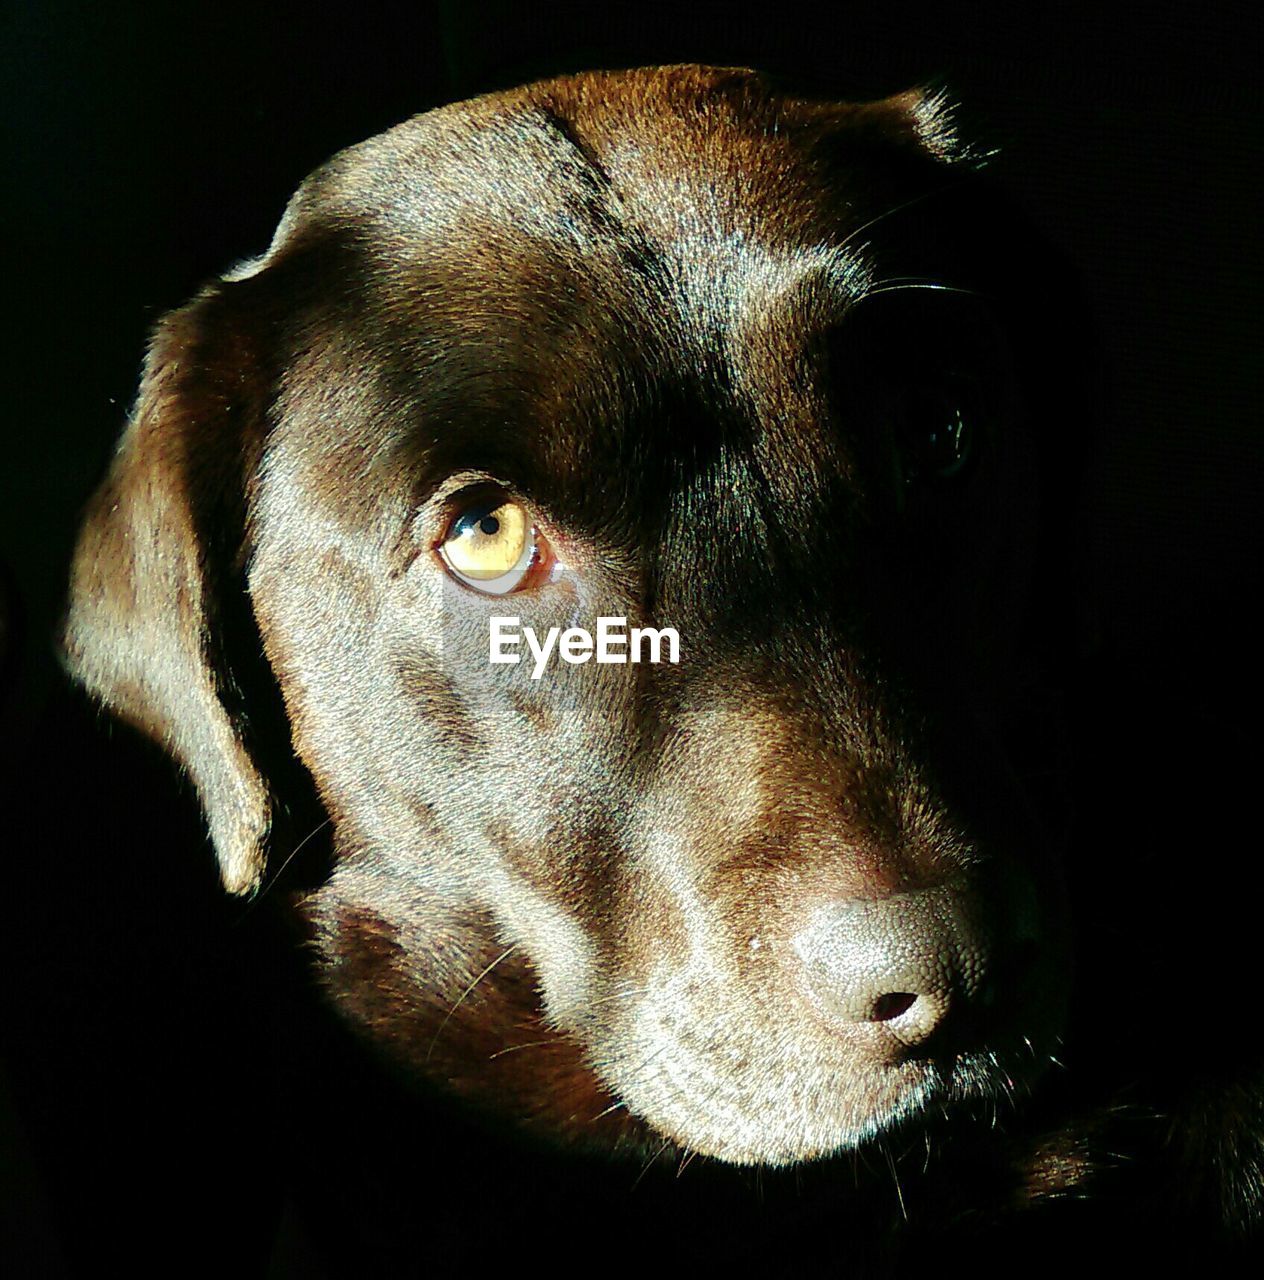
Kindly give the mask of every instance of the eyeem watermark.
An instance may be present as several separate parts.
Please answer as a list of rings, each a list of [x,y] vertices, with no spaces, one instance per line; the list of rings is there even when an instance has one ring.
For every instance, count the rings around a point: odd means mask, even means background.
[[[600,664],[620,664],[647,661],[656,665],[665,660],[676,665],[679,661],[680,645],[678,632],[673,628],[628,628],[625,617],[598,617],[596,636],[582,627],[550,628],[541,641],[531,626],[522,626],[517,616],[493,616],[490,620],[490,663],[495,664],[516,664],[521,661],[520,642],[524,639],[534,661],[531,679],[540,679],[554,651],[565,662],[578,665],[593,659]]]

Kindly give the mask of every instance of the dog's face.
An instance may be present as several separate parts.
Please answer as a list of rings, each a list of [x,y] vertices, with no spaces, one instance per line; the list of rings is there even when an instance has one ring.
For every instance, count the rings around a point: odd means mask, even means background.
[[[1028,608],[1039,496],[1029,394],[1014,372],[1013,341],[989,228],[961,198],[970,166],[937,99],[916,93],[861,107],[784,98],[748,72],[681,69],[574,77],[437,111],[340,155],[299,190],[270,249],[167,320],[155,342],[136,415],[89,519],[76,563],[66,646],[72,669],[111,705],[165,742],[197,782],[229,888],[250,893],[294,851],[268,835],[285,799],[250,675],[261,647],[299,756],[330,816],[333,870],[296,898],[335,1001],[398,1058],[482,1106],[584,1144],[673,1143],[735,1162],[786,1163],[853,1146],[900,1120],[1009,1091],[1036,1071],[1058,1026],[1064,959],[1056,876],[1004,742],[1029,680]],[[581,662],[490,662],[491,618],[509,616],[543,635],[610,617],[679,634],[679,662]]]

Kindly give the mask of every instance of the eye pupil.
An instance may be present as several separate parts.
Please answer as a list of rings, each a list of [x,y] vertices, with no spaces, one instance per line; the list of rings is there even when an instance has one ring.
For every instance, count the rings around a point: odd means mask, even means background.
[[[524,506],[506,495],[494,492],[481,500],[473,498],[449,525],[447,535],[436,549],[449,573],[464,585],[489,595],[503,595],[521,589],[539,579],[542,566],[551,567],[549,549],[540,536]]]
[[[974,433],[970,417],[955,399],[936,396],[926,398],[919,404],[915,403],[902,432],[906,483],[950,480],[963,472],[974,450]]]
[[[966,429],[960,410],[955,408],[952,412],[952,421],[946,425],[932,428],[927,439],[927,449],[928,461],[932,460],[942,466],[948,466],[960,459]]]

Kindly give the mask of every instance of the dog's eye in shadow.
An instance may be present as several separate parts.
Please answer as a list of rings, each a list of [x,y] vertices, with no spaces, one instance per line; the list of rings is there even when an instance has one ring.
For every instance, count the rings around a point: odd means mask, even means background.
[[[971,401],[968,389],[934,385],[914,389],[905,395],[899,410],[895,439],[900,476],[906,486],[957,482],[968,478],[974,467],[982,444],[977,408]]]
[[[543,582],[551,567],[553,558],[548,544],[534,524],[528,511],[520,504],[501,494],[483,498],[462,508],[448,526],[448,531],[438,549],[442,562],[450,574],[464,585],[485,594],[502,595],[520,591]]]

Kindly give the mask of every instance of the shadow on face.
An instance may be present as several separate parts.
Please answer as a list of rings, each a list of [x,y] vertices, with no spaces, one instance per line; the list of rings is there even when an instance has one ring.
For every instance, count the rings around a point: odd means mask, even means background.
[[[856,107],[781,97],[751,74],[686,68],[558,81],[431,113],[335,158],[297,194],[270,250],[169,320],[154,349],[136,418],[84,536],[67,641],[73,668],[110,704],[168,744],[199,785],[229,889],[249,893],[262,881],[270,826],[286,804],[245,671],[262,653],[295,750],[333,824],[333,866],[294,898],[336,1005],[400,1062],[478,1104],[553,1136],[601,1147],[666,1142],[739,1164],[786,1164],[839,1151],[932,1110],[1011,1094],[1046,1062],[1060,1023],[1066,934],[1050,841],[1023,785],[1020,737],[1041,665],[1030,609],[1042,535],[1038,420],[993,224],[978,215],[970,158],[940,101],[922,93]],[[657,634],[658,659],[597,661],[601,618]],[[254,657],[236,652],[223,627],[232,586],[249,592]],[[518,661],[491,662],[497,619],[512,620]]]

